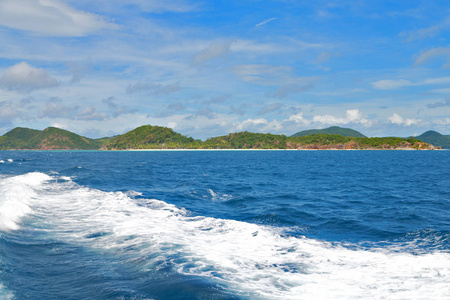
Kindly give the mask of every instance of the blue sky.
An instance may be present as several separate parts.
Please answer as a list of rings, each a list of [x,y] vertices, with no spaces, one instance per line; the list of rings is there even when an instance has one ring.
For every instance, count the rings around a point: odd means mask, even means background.
[[[0,135],[17,126],[41,129],[54,125],[92,138],[120,134],[144,124],[167,126],[185,135],[203,139],[239,131],[266,132],[290,135],[301,130],[337,126],[354,128],[369,136],[402,136],[417,135],[431,129],[450,135],[450,3],[446,1],[370,1],[234,0],[222,1],[96,0],[0,0]]]

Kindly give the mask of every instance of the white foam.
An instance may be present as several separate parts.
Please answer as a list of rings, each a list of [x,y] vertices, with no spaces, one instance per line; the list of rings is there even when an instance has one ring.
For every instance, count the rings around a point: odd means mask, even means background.
[[[191,216],[184,210],[158,200],[132,199],[122,192],[110,193],[79,186],[70,181],[53,181],[46,184],[33,185],[34,194],[30,197],[27,190],[28,200],[27,205],[32,211],[32,215],[45,221],[38,225],[55,238],[105,251],[112,251],[118,255],[124,255],[129,264],[136,264],[145,270],[156,269],[171,265],[181,274],[208,277],[222,284],[234,292],[245,297],[270,299],[449,299],[450,265],[450,254],[442,251],[418,255],[386,249],[352,250],[344,246],[306,238],[284,236],[280,229],[230,220]],[[29,177],[48,178],[37,174]],[[16,182],[25,182],[15,177]]]
[[[14,294],[6,289],[0,282],[0,299],[5,300],[9,300],[14,298]]]
[[[13,159],[7,159],[8,162],[12,163],[13,161]]]
[[[34,188],[36,188],[46,181],[51,179],[50,176],[40,173],[29,173],[25,175],[18,176],[1,179],[0,184],[0,231],[12,230],[16,230],[20,227],[18,223],[22,217],[30,213],[31,213],[30,203],[36,195]]]
[[[0,160],[0,163],[5,163],[5,161],[4,160]]]
[[[233,196],[228,194],[223,193],[219,193],[215,192],[211,189],[209,189],[207,190],[210,196],[212,201],[219,201],[224,202],[229,200],[233,198]]]

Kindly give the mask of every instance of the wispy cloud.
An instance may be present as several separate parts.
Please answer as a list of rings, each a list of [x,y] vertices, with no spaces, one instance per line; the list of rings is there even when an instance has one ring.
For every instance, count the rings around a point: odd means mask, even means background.
[[[172,84],[162,85],[164,84],[158,84],[150,82],[136,82],[138,83],[128,85],[126,89],[126,93],[128,94],[141,93],[146,93],[156,95],[165,95],[176,92],[181,90],[181,86],[180,86],[179,82]]]
[[[232,41],[218,41],[214,42],[206,48],[196,55],[194,57],[192,61],[192,65],[198,65],[205,62],[225,55],[229,53],[230,52],[230,48]]]
[[[447,107],[447,106],[450,107],[450,98],[447,99],[442,101],[441,101],[433,103],[428,104],[427,106],[428,108],[432,108]]]
[[[255,25],[255,27],[258,27],[266,24],[275,20],[277,20],[277,18],[270,18],[268,19],[267,19]]]
[[[441,77],[437,78],[428,78],[421,81],[413,82],[408,80],[402,79],[397,79],[391,80],[393,79],[381,80],[375,81],[371,83],[374,88],[384,90],[392,90],[401,88],[406,87],[414,86],[437,85],[446,85],[450,84],[450,77]]]
[[[101,29],[115,29],[119,26],[107,21],[100,15],[85,12],[78,10],[59,0],[2,0],[0,3],[0,25],[16,29],[33,32],[37,34],[53,36],[75,36],[79,37],[84,36]]]
[[[446,61],[443,65],[443,68],[449,68],[450,66],[450,47],[437,47],[424,52],[418,56],[414,63],[414,67],[415,66],[421,65],[431,60],[438,58],[442,58]]]
[[[448,18],[443,21],[435,25],[410,31],[408,32],[404,32],[400,33],[400,37],[405,37],[406,41],[412,41],[420,39],[431,38],[437,35],[441,32],[446,30],[450,30],[450,18]]]
[[[403,79],[395,80],[388,79],[386,80],[379,80],[371,83],[373,87],[383,90],[391,90],[413,85],[411,81]]]

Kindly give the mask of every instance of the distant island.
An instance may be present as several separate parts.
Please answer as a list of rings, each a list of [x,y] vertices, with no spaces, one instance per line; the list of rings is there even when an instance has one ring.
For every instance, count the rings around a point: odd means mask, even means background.
[[[318,150],[375,150],[382,149],[387,150],[391,149],[412,150],[427,150],[443,148],[450,148],[450,144],[446,139],[450,140],[450,136],[445,136],[438,133],[429,131],[417,137],[404,138],[398,137],[367,137],[355,130],[335,126],[324,129],[301,131],[292,136],[246,132],[231,133],[225,136],[213,137],[204,141],[185,136],[166,127],[144,125],[121,135],[96,139],[87,138],[66,130],[50,127],[43,130],[38,130],[18,127],[6,133],[0,137],[0,150],[133,150],[156,149],[279,149]]]
[[[312,129],[299,132],[296,133],[291,136],[294,137],[304,136],[318,134],[326,134],[337,135],[335,134],[341,135],[345,137],[360,137],[365,138],[366,136],[359,132],[355,130],[348,128],[342,128],[337,126],[333,126],[328,128],[322,129]]]

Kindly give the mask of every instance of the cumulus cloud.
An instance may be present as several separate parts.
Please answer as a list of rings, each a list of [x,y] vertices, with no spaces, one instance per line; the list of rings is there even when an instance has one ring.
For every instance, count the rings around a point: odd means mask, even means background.
[[[196,55],[194,57],[192,61],[192,65],[198,65],[205,62],[225,55],[229,53],[230,51],[230,47],[232,43],[231,41],[217,41],[215,42],[214,42],[208,47]]]
[[[409,86],[413,85],[413,83],[409,81],[404,79],[395,80],[391,80],[387,79],[389,80],[382,80],[376,81],[371,83],[374,88],[385,90],[391,90],[407,86]]]
[[[47,88],[54,87],[58,85],[58,81],[52,77],[47,71],[43,69],[35,68],[31,66],[25,62],[21,62],[6,70],[0,78],[0,87],[10,90],[15,90],[21,92],[29,92],[36,89]]]
[[[398,114],[397,113],[393,113],[388,119],[392,124],[395,124],[405,126],[409,126],[414,125],[419,123],[420,121],[419,119],[411,118],[404,118]]]
[[[351,110],[347,110],[345,116],[343,117],[338,117],[331,115],[318,115],[314,116],[312,121],[316,123],[326,124],[330,125],[337,124],[343,124],[356,123],[368,126],[372,125],[372,122],[364,117],[361,112],[357,109],[353,109]]]
[[[278,131],[283,128],[281,124],[278,120],[274,120],[270,122],[263,118],[254,119],[250,118],[241,122],[236,122],[233,124],[235,128],[236,131],[240,131],[263,132],[274,132]]]
[[[437,47],[439,48],[434,48],[427,51],[419,55],[414,64],[416,66],[423,64],[431,60],[438,58],[442,58],[446,61],[443,66],[443,68],[449,68],[450,66],[450,47]]]
[[[128,85],[126,89],[126,93],[128,94],[141,93],[145,93],[155,95],[165,95],[176,92],[181,90],[181,88],[179,82],[172,84],[165,85],[152,83],[150,82],[136,82],[138,83]]]
[[[288,116],[290,117],[286,120],[284,120],[284,123],[289,122],[297,124],[309,125],[312,122],[309,120],[305,119],[302,112],[300,112],[295,114]]]

